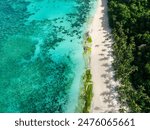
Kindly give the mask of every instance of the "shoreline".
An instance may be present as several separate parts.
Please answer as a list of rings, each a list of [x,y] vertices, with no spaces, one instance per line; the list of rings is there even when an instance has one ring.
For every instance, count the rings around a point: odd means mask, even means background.
[[[92,77],[93,87],[93,96],[91,104],[91,111],[89,111],[93,113],[102,112],[119,112],[120,106],[118,99],[118,94],[116,91],[116,87],[120,84],[114,80],[114,72],[112,66],[113,59],[112,52],[112,44],[113,42],[111,34],[111,30],[109,26],[107,12],[107,0],[98,0],[97,3],[96,11],[95,11],[92,22],[90,23],[88,32],[92,40],[91,49],[90,60],[90,64],[89,62]]]

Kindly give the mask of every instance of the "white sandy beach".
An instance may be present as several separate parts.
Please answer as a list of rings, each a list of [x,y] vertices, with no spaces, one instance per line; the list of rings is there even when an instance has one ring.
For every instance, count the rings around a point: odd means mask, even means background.
[[[93,18],[91,25],[90,23],[89,34],[92,38],[92,44],[91,59],[90,64],[92,76],[93,86],[93,97],[92,101],[91,112],[97,113],[98,112],[119,112],[119,104],[117,100],[117,93],[115,90],[116,86],[117,88],[117,84],[114,80],[113,76],[114,72],[113,74],[112,64],[111,66],[113,60],[112,55],[112,50],[111,46],[112,44],[112,40],[110,31],[111,31],[108,24],[107,7],[107,0],[98,0],[97,8]]]

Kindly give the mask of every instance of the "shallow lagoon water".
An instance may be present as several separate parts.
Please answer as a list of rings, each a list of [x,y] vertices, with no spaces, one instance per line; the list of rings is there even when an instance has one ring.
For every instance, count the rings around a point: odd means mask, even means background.
[[[71,112],[75,112],[78,102],[78,98],[81,85],[81,78],[85,68],[84,64],[82,43],[83,41],[83,36],[86,30],[86,21],[95,0],[14,0],[0,0],[0,54],[1,58],[0,63],[0,112]]]

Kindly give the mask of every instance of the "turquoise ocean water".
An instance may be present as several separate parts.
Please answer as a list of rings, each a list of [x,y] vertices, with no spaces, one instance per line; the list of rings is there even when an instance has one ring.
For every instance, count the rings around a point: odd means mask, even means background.
[[[81,85],[81,78],[84,71],[83,46],[82,48],[83,36],[86,30],[87,24],[86,22],[90,11],[96,0],[0,0],[0,74],[0,112],[74,112],[77,106],[79,93]]]

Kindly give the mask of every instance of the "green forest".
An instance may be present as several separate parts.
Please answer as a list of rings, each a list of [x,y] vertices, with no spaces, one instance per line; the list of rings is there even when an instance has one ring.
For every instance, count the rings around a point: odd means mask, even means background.
[[[115,72],[115,78],[120,82],[120,86],[118,87],[119,97],[121,104],[125,106],[128,106],[130,110],[129,112],[150,112],[150,0],[108,0],[108,5],[109,23],[112,30],[113,37],[114,41],[113,46],[113,51],[114,61],[113,65]]]

